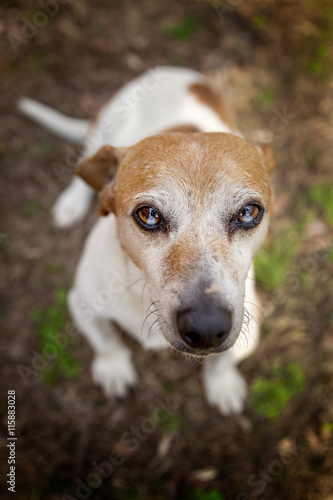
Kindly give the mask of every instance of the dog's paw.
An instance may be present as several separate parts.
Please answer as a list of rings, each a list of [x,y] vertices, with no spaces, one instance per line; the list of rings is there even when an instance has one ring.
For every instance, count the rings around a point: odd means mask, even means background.
[[[126,396],[130,387],[135,384],[137,377],[136,372],[130,358],[131,354],[126,351],[119,352],[110,354],[111,353],[96,356],[92,364],[91,370],[94,383],[102,387],[104,394],[108,397],[118,397],[122,398]]]
[[[91,197],[86,195],[73,187],[69,186],[59,197],[52,209],[53,222],[56,227],[62,228],[66,228],[78,223],[81,222],[87,213],[91,202]]]
[[[227,415],[234,413],[240,414],[243,410],[247,392],[245,381],[236,368],[231,368],[224,372],[220,372],[212,376],[204,377],[203,382],[207,401],[213,406],[215,406],[222,414]]]

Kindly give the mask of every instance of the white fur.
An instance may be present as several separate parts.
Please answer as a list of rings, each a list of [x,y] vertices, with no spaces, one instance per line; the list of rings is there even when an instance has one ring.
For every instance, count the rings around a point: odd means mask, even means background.
[[[111,214],[107,217],[99,219],[87,240],[76,273],[74,285],[69,296],[69,305],[72,317],[95,351],[95,356],[92,366],[92,375],[95,382],[101,386],[107,396],[124,396],[129,386],[135,383],[137,377],[131,359],[130,351],[122,341],[113,322],[117,324],[149,349],[159,349],[167,347],[168,343],[160,332],[158,322],[154,324],[159,312],[151,301],[142,273],[125,254],[119,241],[115,216]],[[91,155],[105,144],[121,147],[133,145],[142,139],[171,127],[184,124],[197,126],[205,132],[233,132],[212,110],[198,101],[187,89],[191,83],[204,81],[204,76],[191,70],[164,67],[146,73],[123,87],[101,111],[97,121],[86,134],[87,154]],[[242,411],[246,393],[246,386],[236,367],[236,363],[252,352],[258,342],[259,328],[256,322],[259,318],[253,276],[252,266],[245,286],[246,292],[245,306],[254,320],[244,321],[242,332],[233,348],[223,354],[209,356],[204,363],[202,380],[208,402],[225,414]],[[53,210],[55,222],[58,226],[65,227],[82,219],[88,210],[93,192],[76,177],[58,200]],[[204,230],[200,238],[205,239],[206,235]],[[151,263],[158,267],[158,259]],[[245,262],[245,268],[249,269],[250,263]]]
[[[222,414],[227,415],[234,413],[240,413],[242,412],[246,396],[246,384],[243,378],[237,369],[232,355],[228,350],[225,354],[212,355],[205,360],[202,372],[202,380],[207,400],[211,405],[216,407]]]
[[[70,184],[61,194],[52,208],[53,219],[56,226],[60,228],[64,228],[69,227],[83,220],[88,211],[94,194],[91,188],[79,177],[74,177]]]
[[[38,102],[28,98],[23,98],[18,101],[18,107],[20,111],[57,135],[72,142],[77,142],[83,140],[89,129],[90,124],[90,120],[77,119],[65,116],[49,107],[46,106]]]

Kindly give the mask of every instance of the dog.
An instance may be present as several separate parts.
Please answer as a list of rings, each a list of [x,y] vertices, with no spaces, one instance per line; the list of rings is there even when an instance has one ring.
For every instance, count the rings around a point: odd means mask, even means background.
[[[204,361],[201,376],[207,401],[225,415],[242,412],[246,396],[246,383],[237,368],[237,363],[254,351],[259,339],[260,308],[256,293],[252,260],[265,240],[268,229],[272,195],[268,174],[274,163],[272,152],[266,147],[252,145],[245,141],[228,116],[226,103],[204,75],[186,68],[160,67],[145,73],[121,88],[90,122],[68,118],[36,102],[24,98],[18,105],[24,113],[55,132],[74,141],[82,141],[85,150],[76,167],[76,176],[53,207],[55,225],[63,227],[79,222],[88,211],[95,190],[99,195],[99,211],[101,215],[86,241],[68,300],[71,316],[94,350],[92,377],[108,397],[124,397],[137,378],[131,352],[119,334],[119,327],[140,342],[145,349],[163,349],[168,347]]]

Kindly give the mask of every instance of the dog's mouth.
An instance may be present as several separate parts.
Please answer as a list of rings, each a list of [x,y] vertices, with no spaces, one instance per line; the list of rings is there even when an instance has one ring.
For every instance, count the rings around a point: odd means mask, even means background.
[[[212,354],[216,354],[224,352],[228,350],[233,346],[236,341],[237,336],[234,341],[230,341],[230,337],[224,342],[218,346],[214,347],[191,347],[187,345],[180,341],[174,339],[170,340],[169,338],[166,339],[172,348],[177,351],[194,357],[205,357]]]

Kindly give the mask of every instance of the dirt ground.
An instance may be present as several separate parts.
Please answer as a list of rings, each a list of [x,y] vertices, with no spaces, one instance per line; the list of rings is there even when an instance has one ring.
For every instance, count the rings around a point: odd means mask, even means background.
[[[332,42],[333,12],[330,2],[264,1],[145,0],[97,1],[80,0],[44,2],[3,0],[0,9],[1,118],[0,122],[1,196],[0,254],[1,258],[1,404],[0,465],[2,498],[39,500],[74,499],[158,500],[167,498],[185,500],[244,500],[248,499],[333,500],[333,311],[332,304],[333,282],[333,180],[332,165],[333,151]],[[166,64],[186,66],[215,74],[221,87],[228,85],[229,98],[236,115],[238,127],[250,141],[267,143],[275,149],[277,164],[272,176],[275,192],[275,210],[267,243],[257,262],[258,282],[264,316],[262,340],[255,354],[240,365],[248,382],[250,397],[243,415],[225,418],[205,402],[198,375],[200,365],[170,353],[148,353],[132,342],[140,381],[126,401],[107,401],[89,377],[92,352],[84,338],[74,335],[70,343],[64,329],[70,321],[64,302],[86,236],[97,217],[96,204],[82,225],[64,231],[54,228],[49,210],[70,179],[71,171],[60,180],[51,164],[64,162],[68,145],[20,115],[15,104],[19,97],[29,96],[75,117],[90,117],[117,88],[147,68]],[[9,458],[7,419],[8,390],[16,390],[16,494],[8,491]]]

